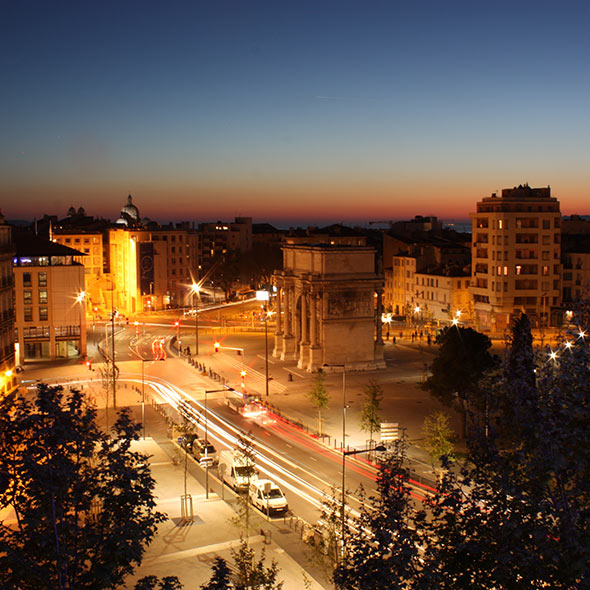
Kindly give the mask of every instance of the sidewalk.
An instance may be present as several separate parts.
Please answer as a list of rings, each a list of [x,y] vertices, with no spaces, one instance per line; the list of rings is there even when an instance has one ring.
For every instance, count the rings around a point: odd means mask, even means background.
[[[127,580],[127,588],[133,588],[136,580],[144,576],[153,575],[160,577],[176,575],[181,581],[185,590],[196,590],[210,579],[212,565],[216,556],[221,556],[232,566],[231,549],[239,546],[239,530],[229,522],[234,514],[232,507],[235,501],[231,492],[225,489],[225,502],[215,492],[210,492],[209,499],[205,499],[205,490],[190,472],[198,467],[192,463],[187,477],[187,491],[192,497],[194,513],[194,522],[185,524],[181,517],[180,497],[184,492],[183,461],[176,466],[164,446],[152,438],[133,443],[132,450],[150,454],[150,466],[156,483],[157,509],[168,514],[168,520],[160,525],[157,535],[146,552],[140,571]],[[275,519],[268,523],[257,511],[252,510],[249,543],[255,550],[258,558],[264,548],[267,568],[274,559],[279,567],[279,580],[284,581],[283,590],[299,590],[304,587],[304,571],[300,565],[272,539],[280,535],[282,539],[291,536],[294,542],[300,543],[298,535],[283,524],[282,519]],[[306,574],[311,590],[322,590],[326,587],[313,578],[311,574]]]

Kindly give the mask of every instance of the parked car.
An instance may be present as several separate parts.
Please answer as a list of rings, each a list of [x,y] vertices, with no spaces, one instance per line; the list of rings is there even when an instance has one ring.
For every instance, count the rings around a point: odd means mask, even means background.
[[[268,479],[260,479],[250,483],[249,496],[251,503],[263,512],[268,514],[285,513],[288,509],[288,503],[280,487],[275,483]]]
[[[210,467],[218,465],[219,457],[216,448],[209,442],[204,439],[197,438],[193,441],[192,450],[193,454],[200,464],[204,465],[208,463]]]

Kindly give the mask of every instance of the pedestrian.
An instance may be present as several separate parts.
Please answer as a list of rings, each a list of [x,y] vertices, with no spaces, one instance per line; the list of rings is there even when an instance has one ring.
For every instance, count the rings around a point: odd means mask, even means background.
[[[393,336],[393,343],[395,346],[396,342],[396,338],[397,337]]]

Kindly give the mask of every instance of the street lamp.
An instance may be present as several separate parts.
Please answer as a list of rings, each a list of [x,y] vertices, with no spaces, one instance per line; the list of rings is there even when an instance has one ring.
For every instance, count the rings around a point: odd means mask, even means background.
[[[344,555],[345,537],[345,515],[346,493],[345,488],[346,466],[345,438],[346,436],[346,410],[348,406],[346,404],[346,381],[345,377],[346,373],[345,368],[345,364],[324,364],[324,367],[335,367],[342,368],[342,387],[343,407],[342,430],[342,501],[341,524],[342,546],[342,552]]]
[[[198,322],[198,299],[200,295],[200,285],[194,281],[191,288],[194,298],[195,316],[195,357],[197,357],[199,353],[199,334],[198,329],[199,331]]]
[[[113,309],[111,313],[111,332],[112,354],[112,379],[113,401],[113,407],[116,411],[116,378],[115,369],[116,371],[115,356],[116,353],[115,348],[115,319],[118,315],[118,311]],[[108,402],[107,405],[108,408]]]
[[[256,299],[263,302],[262,306],[265,314],[264,320],[265,332],[265,393],[267,397],[269,394],[269,385],[268,362],[268,320],[272,312],[268,310],[268,304],[270,297],[269,291],[264,290],[260,290],[256,292]]]
[[[146,436],[145,408],[145,385],[144,368],[145,362],[150,362],[151,359],[147,359],[141,358],[142,366],[142,422],[143,436],[143,440],[145,440]]]
[[[207,455],[208,435],[208,423],[207,400],[207,393],[225,392],[225,389],[216,389],[214,390],[204,390],[205,396],[204,412],[205,422],[205,441],[206,445],[205,449],[206,457],[207,459]],[[209,484],[208,486],[209,478],[208,476],[209,472],[209,461],[205,461],[205,479],[206,495],[206,499],[210,498],[209,497]]]

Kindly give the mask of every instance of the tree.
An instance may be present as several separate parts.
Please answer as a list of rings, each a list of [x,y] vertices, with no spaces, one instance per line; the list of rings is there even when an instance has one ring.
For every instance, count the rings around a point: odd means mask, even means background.
[[[283,255],[280,245],[266,244],[254,244],[251,249],[243,253],[240,262],[240,272],[242,282],[248,284],[256,286],[261,285],[270,285],[271,279],[274,271],[282,267]]]
[[[214,280],[216,285],[223,289],[226,302],[231,299],[232,289],[234,285],[239,279],[240,272],[239,268],[241,256],[240,249],[236,250],[230,250],[218,255],[210,271],[210,277]]]
[[[439,351],[431,366],[431,376],[426,380],[425,387],[430,391],[445,405],[451,406],[455,400],[455,394],[464,401],[470,396],[470,402],[474,399],[479,381],[484,373],[495,365],[496,360],[489,352],[491,341],[487,336],[469,328],[453,326],[444,329],[437,337],[436,342],[439,346]]]
[[[510,347],[498,389],[507,396],[500,408],[501,415],[511,426],[503,429],[501,439],[492,427],[488,435],[474,429],[469,443],[469,460],[458,475],[448,470],[432,505],[431,539],[437,539],[424,554],[437,588],[483,588],[547,587],[561,589],[590,587],[590,434],[587,425],[590,421],[588,384],[590,380],[590,352],[583,330],[568,334],[557,350],[533,360],[530,331],[526,317],[514,323]]]
[[[410,472],[406,464],[406,440],[396,441],[396,446],[386,454],[380,465],[377,483],[377,494],[367,499],[361,492],[360,519],[346,536],[347,541],[343,556],[335,570],[333,578],[337,588],[349,590],[380,590],[384,588],[418,588],[422,567],[421,560],[422,532],[425,527],[425,514],[422,510],[415,511],[411,500],[409,483]]]
[[[311,401],[318,411],[318,433],[322,436],[322,423],[321,410],[328,406],[329,395],[326,389],[325,382],[325,375],[322,369],[319,369],[314,379],[312,387],[308,394]]]
[[[381,387],[375,380],[371,379],[365,389],[365,399],[362,407],[360,419],[362,430],[369,433],[370,441],[369,448],[372,448],[373,438],[373,434],[380,431],[381,426],[380,403],[383,398],[383,392]]]
[[[141,562],[146,547],[154,536],[157,524],[165,520],[165,516],[155,510],[154,484],[145,455],[131,450],[131,442],[139,439],[140,425],[133,423],[127,411],[121,411],[109,437],[98,428],[95,410],[86,404],[81,392],[40,384],[32,400],[16,392],[0,400],[0,468],[5,484],[0,491],[0,509],[12,509],[15,520],[4,519],[0,524],[0,587],[25,590],[49,588],[59,590],[112,588],[122,584]]]
[[[250,486],[251,477],[256,474],[255,463],[255,451],[253,441],[250,433],[247,435],[238,435],[236,450],[245,460],[244,470],[246,468],[247,484],[247,490],[245,496],[239,495],[237,497],[236,514],[231,518],[230,522],[235,526],[242,531],[240,535],[245,534],[245,541],[247,545],[250,529],[250,518],[251,508],[248,495]]]
[[[455,448],[452,441],[454,433],[449,423],[449,416],[444,412],[435,412],[424,419],[423,431],[425,438],[426,449],[430,456],[433,465],[437,462],[444,456],[451,457]]]
[[[233,587],[237,590],[281,590],[284,582],[277,582],[279,572],[277,563],[273,560],[268,568],[265,565],[265,552],[263,548],[260,559],[256,560],[255,551],[242,539],[238,549],[232,549],[231,552],[236,571],[233,577]]]
[[[222,557],[217,556],[212,567],[213,574],[210,580],[207,584],[201,585],[200,590],[230,590],[231,586],[231,573],[226,561]]]
[[[182,585],[176,576],[167,576],[161,579],[161,580],[155,576],[147,576],[137,581],[134,590],[182,590],[183,586]]]
[[[507,439],[522,439],[522,429],[537,428],[539,416],[539,393],[537,389],[536,362],[530,323],[526,314],[522,314],[512,325],[508,348],[507,359],[503,368],[502,386],[497,388],[498,392],[494,397],[496,408],[500,415],[503,437]]]
[[[499,360],[490,354],[491,342],[487,336],[472,329],[455,326],[450,326],[438,335],[436,341],[440,348],[431,366],[431,376],[424,382],[424,388],[429,391],[445,405],[452,406],[457,400],[463,415],[463,430],[466,435],[466,413],[468,408],[485,411],[487,404],[487,390],[480,389],[479,384],[484,374],[495,366]]]

